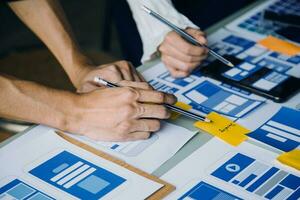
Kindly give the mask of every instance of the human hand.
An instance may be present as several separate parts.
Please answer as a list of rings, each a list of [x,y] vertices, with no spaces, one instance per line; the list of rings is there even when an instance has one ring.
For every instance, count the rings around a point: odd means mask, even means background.
[[[206,58],[208,53],[207,49],[197,46],[191,44],[184,39],[178,34],[174,31],[170,31],[166,36],[164,40],[158,49],[161,54],[161,59],[168,69],[170,73],[174,77],[185,77],[189,75],[196,67],[200,65],[202,61]],[[197,29],[187,28],[186,32],[193,36],[194,38],[202,44],[207,44],[207,41],[203,32]]]
[[[99,84],[98,86],[94,81],[94,78],[97,76],[102,78],[103,79],[113,83],[118,83],[123,80],[139,82],[143,82],[145,81],[143,77],[139,74],[131,63],[126,61],[120,61],[112,63],[98,66],[99,67],[90,66],[86,67],[83,74],[80,78],[79,83],[77,87],[77,92],[82,93],[89,92],[99,88]],[[147,87],[150,88],[152,87]]]
[[[96,140],[109,141],[122,141],[146,139],[150,136],[150,133],[159,130],[160,126],[160,119],[166,119],[170,117],[170,113],[163,104],[174,104],[176,100],[175,96],[168,94],[148,89],[145,83],[138,82],[122,81],[122,85],[134,86],[132,87],[103,88],[87,93],[78,95],[72,110],[68,116],[66,131],[81,134]]]

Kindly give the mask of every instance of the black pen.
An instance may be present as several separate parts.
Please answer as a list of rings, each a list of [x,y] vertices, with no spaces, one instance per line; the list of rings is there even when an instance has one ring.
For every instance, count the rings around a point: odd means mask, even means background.
[[[166,104],[163,105],[165,106],[172,111],[174,111],[175,112],[191,118],[198,121],[209,122],[211,122],[212,121],[204,116],[199,115],[189,111],[187,111],[183,109],[172,105]],[[109,87],[113,88],[114,87],[120,87],[119,85],[112,83],[100,78],[101,77],[95,77],[94,80],[95,83]]]
[[[162,16],[145,6],[142,6],[142,9],[155,18],[161,22],[168,26],[172,29],[182,37],[192,44],[196,46],[198,46],[206,48],[210,54],[225,64],[230,67],[234,67],[234,65],[229,61],[219,54],[211,49],[211,48],[204,44],[199,43],[194,37],[189,34],[172,23],[164,18]]]

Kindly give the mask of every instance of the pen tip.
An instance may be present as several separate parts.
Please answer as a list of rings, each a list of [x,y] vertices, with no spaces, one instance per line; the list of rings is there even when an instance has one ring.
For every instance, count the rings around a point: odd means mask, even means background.
[[[235,67],[234,66],[230,61],[227,65],[231,67]]]
[[[206,118],[205,117],[204,121],[209,123],[212,122],[210,119]]]
[[[148,13],[150,13],[151,12],[149,8],[144,5],[141,5],[141,9],[147,12]]]

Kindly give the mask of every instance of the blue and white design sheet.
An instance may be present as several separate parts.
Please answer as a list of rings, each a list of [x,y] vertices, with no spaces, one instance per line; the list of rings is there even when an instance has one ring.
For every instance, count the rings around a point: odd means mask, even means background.
[[[261,197],[268,199],[283,199],[292,200],[296,199],[300,197],[300,177],[278,168],[261,162],[254,158],[245,155],[241,153],[237,153],[211,173],[211,175],[230,184],[235,185],[248,192],[253,193]]]
[[[69,152],[64,151],[38,166],[28,172],[38,178],[80,199],[99,199],[112,191],[118,187],[127,180],[107,170],[97,166]]]
[[[271,11],[280,14],[287,14],[300,15],[300,2],[296,0],[269,0],[259,6],[257,6],[250,11],[228,24],[228,25],[225,27],[234,32],[240,33],[244,35],[247,35],[252,38],[261,38],[267,35],[274,35],[278,36],[273,32],[287,25],[270,22],[272,21],[263,20],[263,14],[265,10]]]
[[[0,199],[3,200],[7,200],[11,199],[18,200],[53,200],[53,198],[47,195],[39,190],[20,180],[16,178],[8,178],[6,179],[0,180]]]
[[[202,76],[197,72],[185,78],[175,79],[171,76],[162,63],[160,63],[150,69],[143,72],[143,75],[146,79],[155,89],[176,95],[179,101],[183,102],[192,106],[193,111],[201,113],[207,114],[213,111],[220,113],[233,118],[241,118],[246,116],[264,104],[265,99],[226,84],[223,84],[218,81]]]
[[[299,147],[300,143],[300,125],[299,121],[300,117],[300,111],[292,109],[287,107],[283,107],[276,104],[268,104],[254,113],[250,115],[243,119],[238,120],[238,123],[253,131],[247,135],[256,140],[280,150],[287,152]]]
[[[277,84],[282,82],[286,76],[291,76],[300,77],[300,55],[290,56],[271,51],[260,45],[256,44],[256,40],[243,34],[233,33],[225,29],[221,29],[216,32],[208,37],[208,41],[211,48],[215,51],[222,55],[229,55],[234,56],[245,61],[240,64],[229,70],[223,74],[226,77],[238,81],[248,77],[255,72],[263,67],[266,67],[274,71],[273,76],[274,78],[274,73],[281,75],[281,79],[278,78],[274,80],[267,80],[271,83],[264,83],[265,85],[278,83]],[[211,55],[205,64],[207,64],[214,59]]]
[[[89,152],[66,141],[56,134],[54,129],[38,126],[0,149],[0,161],[1,165],[0,182],[0,199],[24,199],[28,200],[71,199],[145,199],[162,187],[163,185],[139,175],[125,168],[107,160]],[[140,191],[138,188],[144,188]],[[19,177],[17,178],[9,178],[11,177]]]
[[[161,179],[174,183],[178,190],[172,193],[168,199],[249,199],[247,200],[257,199],[292,200],[300,198],[300,175],[299,171],[290,171],[278,163],[273,162],[277,155],[271,152],[246,142],[243,143],[237,147],[233,147],[216,138],[213,138],[194,152],[165,174]]]

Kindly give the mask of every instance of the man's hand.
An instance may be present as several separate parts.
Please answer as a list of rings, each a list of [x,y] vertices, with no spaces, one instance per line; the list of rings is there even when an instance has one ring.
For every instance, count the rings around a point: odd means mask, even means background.
[[[189,75],[196,67],[200,65],[203,60],[207,57],[207,49],[193,45],[188,42],[175,32],[171,30],[166,36],[164,40],[158,49],[161,54],[161,59],[168,69],[173,77],[185,77]],[[185,30],[202,44],[206,44],[207,42],[206,38],[204,33],[197,29],[189,28]]]
[[[75,133],[82,134],[92,139],[106,141],[123,141],[145,139],[149,137],[150,133],[159,130],[160,126],[160,122],[159,119],[166,119],[170,117],[169,111],[162,105],[163,103],[174,104],[177,99],[172,95],[150,90],[144,89],[140,89],[137,87],[144,88],[146,83],[123,81],[123,85],[134,86],[134,88],[130,87],[110,88],[102,88],[89,93],[78,95],[75,106],[74,105],[67,121],[67,125],[64,130]]]
[[[136,70],[132,65],[132,64],[126,61],[120,61],[112,63],[103,65],[96,67],[91,66],[85,67],[80,67],[83,68],[82,73],[78,76],[77,85],[76,83],[77,91],[77,92],[82,93],[84,93],[92,91],[100,87],[93,81],[96,76],[101,77],[101,78],[113,83],[118,83],[123,80],[139,82],[144,82],[143,78]],[[141,85],[147,85],[146,83],[142,83]],[[152,87],[148,86],[146,87],[150,88]]]

